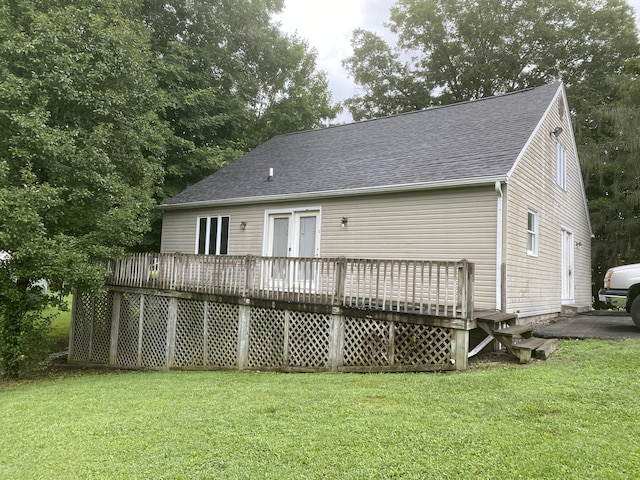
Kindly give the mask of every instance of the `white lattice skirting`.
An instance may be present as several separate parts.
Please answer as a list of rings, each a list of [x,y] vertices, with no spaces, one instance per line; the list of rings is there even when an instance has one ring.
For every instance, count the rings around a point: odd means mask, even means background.
[[[346,316],[336,309],[330,313],[297,310],[295,304],[270,308],[254,305],[247,299],[238,299],[233,303],[207,298],[185,298],[162,292],[150,294],[122,291],[108,291],[101,295],[75,294],[70,341],[69,363],[85,365],[107,365],[119,368],[246,369],[292,371],[417,371],[450,370],[466,368],[468,332],[454,328],[413,323],[411,318],[392,321],[375,319],[364,311],[361,316]]]

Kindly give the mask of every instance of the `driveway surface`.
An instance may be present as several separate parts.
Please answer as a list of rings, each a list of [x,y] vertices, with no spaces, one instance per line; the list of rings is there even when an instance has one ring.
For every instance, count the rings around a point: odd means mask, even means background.
[[[545,338],[582,339],[592,338],[597,339],[611,339],[615,340],[626,339],[635,339],[640,340],[640,328],[636,327],[628,313],[624,312],[596,311],[580,314],[573,318],[561,318],[553,323],[537,328],[533,331],[534,336]]]

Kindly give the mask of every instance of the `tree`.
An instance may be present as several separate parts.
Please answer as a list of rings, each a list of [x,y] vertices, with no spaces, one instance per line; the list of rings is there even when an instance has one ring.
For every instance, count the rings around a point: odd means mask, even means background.
[[[433,100],[430,89],[426,80],[421,74],[412,70],[409,64],[403,63],[400,59],[401,53],[394,50],[388,45],[376,34],[358,28],[353,34],[352,43],[355,54],[343,63],[353,77],[356,84],[363,85],[365,90],[362,96],[347,99],[345,103],[354,120],[391,115],[421,109],[431,104]]]
[[[386,83],[393,85],[403,78],[404,82],[421,84],[425,92],[422,102],[415,102],[417,108],[468,100],[540,85],[561,79],[567,84],[575,108],[580,99],[597,92],[600,79],[619,68],[622,62],[636,54],[638,50],[635,24],[631,8],[622,0],[404,0],[399,0],[391,10],[390,29],[398,37],[398,44],[393,52],[376,35],[355,31],[353,39],[354,55],[345,61],[345,66],[366,92],[347,101],[352,114],[360,115],[364,112],[377,115],[368,105],[373,103],[403,105],[403,100],[412,97],[402,89],[378,90],[379,79],[396,78]],[[371,51],[384,52],[385,62],[378,62],[380,55],[370,56]]]
[[[354,55],[343,62],[364,93],[345,102],[355,119],[359,119],[495,95],[562,80],[567,88],[595,237],[592,250],[592,276],[596,291],[607,267],[640,259],[639,193],[638,132],[640,113],[640,91],[637,86],[639,46],[636,26],[631,7],[623,0],[399,0],[391,10],[390,29],[398,37],[398,44],[392,48],[374,34],[357,30],[353,37]],[[420,84],[424,91],[421,97],[416,95]]]
[[[316,54],[297,38],[284,35],[272,21],[272,16],[283,8],[283,0],[179,0],[168,3],[163,0],[145,0],[141,19],[150,29],[155,72],[167,100],[159,115],[169,123],[173,135],[168,142],[164,184],[155,197],[159,203],[214,172],[265,140],[277,134],[321,126],[323,121],[336,117],[338,109],[332,105],[325,74],[316,71]],[[161,218],[155,215],[153,234],[147,237],[142,249],[159,249]]]
[[[599,103],[580,115],[576,136],[576,140],[580,146],[581,158],[592,226],[595,237],[592,253],[592,266],[594,278],[594,292],[600,287],[606,270],[612,266],[640,262],[640,163],[637,158],[640,153],[640,140],[637,135],[640,130],[640,58],[627,61],[620,72],[606,77],[602,83],[602,90],[607,92],[608,101]]]
[[[0,375],[16,376],[36,360],[31,349],[42,339],[45,325],[40,320],[41,309],[58,297],[42,295],[36,288],[39,279],[46,278],[54,292],[65,292],[72,288],[95,289],[103,283],[105,261],[120,256],[126,248],[138,242],[148,227],[148,214],[154,203],[152,192],[161,179],[161,163],[167,131],[156,115],[161,100],[150,64],[148,33],[144,26],[129,19],[139,16],[139,4],[134,0],[114,2],[94,0],[13,0],[0,5],[0,249],[6,253],[0,263]]]
[[[252,148],[279,134],[323,127],[325,121],[335,118],[340,109],[339,105],[331,105],[331,96],[325,72],[318,72],[316,61],[317,53],[309,47],[306,42],[296,37],[283,37],[279,31],[273,31],[273,40],[268,47],[270,51],[270,65],[263,65],[264,76],[257,94],[251,104],[252,115],[245,136],[246,148]]]

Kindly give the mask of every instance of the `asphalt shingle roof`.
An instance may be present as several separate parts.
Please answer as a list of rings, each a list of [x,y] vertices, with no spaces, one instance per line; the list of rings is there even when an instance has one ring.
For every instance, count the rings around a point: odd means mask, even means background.
[[[233,163],[192,186],[165,202],[165,206],[202,202],[242,199],[402,185],[463,181],[468,179],[507,175],[561,86],[558,82],[550,85],[472,101],[322,129],[280,135],[266,142]],[[274,168],[274,179],[267,181],[269,168]]]

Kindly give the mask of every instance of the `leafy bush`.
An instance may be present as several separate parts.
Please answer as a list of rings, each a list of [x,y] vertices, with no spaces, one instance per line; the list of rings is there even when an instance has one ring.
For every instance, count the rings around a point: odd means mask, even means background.
[[[5,314],[0,314],[0,376],[4,377],[11,376],[19,376],[46,367],[45,357],[49,352],[50,341],[49,335],[51,316],[41,316],[40,311],[36,310],[25,315],[20,322],[16,322],[14,318],[10,318]]]

